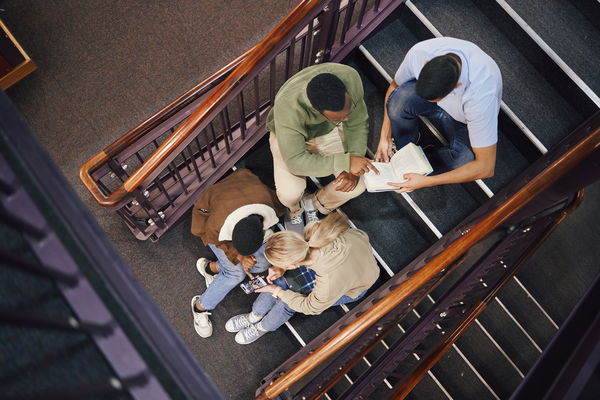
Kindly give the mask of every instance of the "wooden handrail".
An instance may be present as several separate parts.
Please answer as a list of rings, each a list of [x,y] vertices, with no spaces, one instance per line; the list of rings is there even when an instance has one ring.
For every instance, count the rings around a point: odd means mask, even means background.
[[[117,189],[107,196],[103,194],[92,178],[91,173],[109,160],[112,155],[126,147],[133,139],[137,138],[136,130],[130,135],[126,135],[93,157],[80,168],[80,179],[98,203],[104,207],[111,208],[118,206],[125,196],[131,193],[153,173],[194,131],[201,124],[215,111],[244,77],[251,73],[266,56],[288,35],[317,7],[322,3],[327,3],[323,0],[302,0],[269,34],[248,52],[236,68],[220,83],[197,109],[151,154],[149,158],[120,185]],[[235,61],[228,65],[232,65]]]
[[[142,137],[148,130],[172,116],[173,110],[184,106],[198,95],[198,93],[211,87],[217,81],[239,65],[248,55],[253,49],[253,47],[226,65],[197,85],[179,97],[161,110],[156,113],[135,128],[131,130],[108,146],[103,150],[91,158],[79,168],[79,172],[80,178],[84,185],[99,204],[109,208],[109,206],[106,202],[107,197],[103,194],[91,175],[96,170],[106,163],[115,156]]]
[[[532,199],[580,162],[600,146],[600,127],[596,126],[595,130],[567,151],[555,161],[544,168],[539,174],[487,215],[469,231],[449,245],[445,250],[433,258],[428,264],[418,271],[408,280],[395,289],[329,340],[268,386],[257,396],[258,400],[272,399],[288,388],[317,366],[355,339],[386,314],[390,312],[422,286],[463,254],[470,248],[513,215]]]

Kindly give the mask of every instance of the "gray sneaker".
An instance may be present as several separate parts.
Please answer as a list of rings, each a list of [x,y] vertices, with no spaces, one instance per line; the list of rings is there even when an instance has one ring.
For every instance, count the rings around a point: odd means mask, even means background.
[[[257,323],[259,324],[251,325],[247,328],[245,328],[238,332],[235,337],[235,341],[239,344],[246,345],[244,344],[249,344],[255,341],[268,332],[259,328],[261,323]]]
[[[309,195],[311,196],[307,196],[303,199],[304,211],[304,215],[306,222],[306,224],[313,222],[319,221],[318,212],[318,210],[314,207],[313,203],[314,195]]]
[[[253,324],[255,324],[261,320],[263,316],[256,315],[252,312],[247,314],[242,314],[232,317],[226,322],[225,329],[229,332],[235,333],[241,331],[241,330],[249,327]]]
[[[203,338],[207,338],[211,336],[213,332],[212,324],[209,318],[210,312],[206,311],[202,312],[196,312],[194,309],[194,305],[201,296],[197,295],[192,298],[191,303],[192,312],[194,321],[194,328],[198,335]]]
[[[304,227],[304,221],[303,216],[301,212],[296,215],[291,215],[288,209],[285,214],[284,219],[284,225],[287,230],[293,231],[303,235]]]
[[[204,277],[206,285],[207,288],[214,281],[215,277],[215,276],[210,274],[206,272],[206,267],[210,264],[210,260],[209,260],[205,258],[199,258],[196,263],[196,268],[199,273]]]

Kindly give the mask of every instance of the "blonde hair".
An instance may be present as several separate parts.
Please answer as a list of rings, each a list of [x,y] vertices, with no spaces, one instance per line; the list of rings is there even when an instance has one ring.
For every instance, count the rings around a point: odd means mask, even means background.
[[[299,233],[288,231],[284,231],[275,233],[268,238],[265,247],[264,255],[271,264],[286,269],[307,259],[311,248],[321,248],[327,245],[337,238],[340,234],[351,227],[346,217],[338,213],[332,213],[322,220],[309,223],[304,230],[304,239]]]

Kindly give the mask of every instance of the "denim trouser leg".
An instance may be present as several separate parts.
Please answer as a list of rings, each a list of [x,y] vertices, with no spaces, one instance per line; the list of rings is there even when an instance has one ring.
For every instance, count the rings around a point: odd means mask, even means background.
[[[231,290],[242,282],[246,276],[240,263],[234,264],[228,259],[223,251],[212,244],[208,245],[217,257],[218,273],[212,283],[200,297],[200,303],[203,308],[207,310],[211,310],[215,308]],[[264,243],[254,255],[256,259],[256,264],[250,271],[253,273],[260,273],[266,271],[270,265],[264,256]]]
[[[448,147],[437,147],[427,149],[426,154],[434,169],[434,174],[445,172],[456,168],[474,159],[469,143],[467,126],[455,120],[436,104],[423,99],[416,94],[415,89],[416,81],[412,80],[401,85],[390,94],[386,106],[392,129],[392,135],[397,148],[401,148],[410,142],[415,143],[418,139],[418,115],[427,116],[448,141]]]
[[[264,330],[270,331],[274,331],[291,318],[295,311],[282,301],[273,297],[270,293],[261,293],[255,302],[254,302],[252,311],[258,315],[264,315],[264,317],[261,321],[261,325]],[[351,298],[347,296],[343,296],[335,303],[332,305],[338,305],[348,303],[359,300],[365,295],[366,291],[364,291],[355,298]],[[282,278],[280,278],[273,282],[284,289],[287,289],[287,286]]]
[[[259,294],[259,295],[253,304],[252,311],[257,315],[265,316],[261,321],[262,328],[268,331],[273,331],[277,329],[292,317],[295,312],[287,304],[271,295],[271,293],[264,292]],[[273,283],[285,290],[288,288],[284,278],[278,278]]]

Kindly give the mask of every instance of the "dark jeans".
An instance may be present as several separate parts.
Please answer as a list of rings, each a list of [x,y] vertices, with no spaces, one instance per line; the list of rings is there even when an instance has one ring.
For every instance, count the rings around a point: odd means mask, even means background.
[[[423,149],[434,169],[433,175],[452,170],[475,159],[471,149],[466,125],[455,120],[435,103],[427,101],[416,95],[415,90],[416,81],[412,80],[401,85],[390,94],[386,106],[388,115],[391,123],[392,135],[397,148],[401,148],[410,142],[416,143],[419,138],[418,129],[418,115],[428,117],[440,131],[448,142],[448,146],[444,147],[436,146]]]

